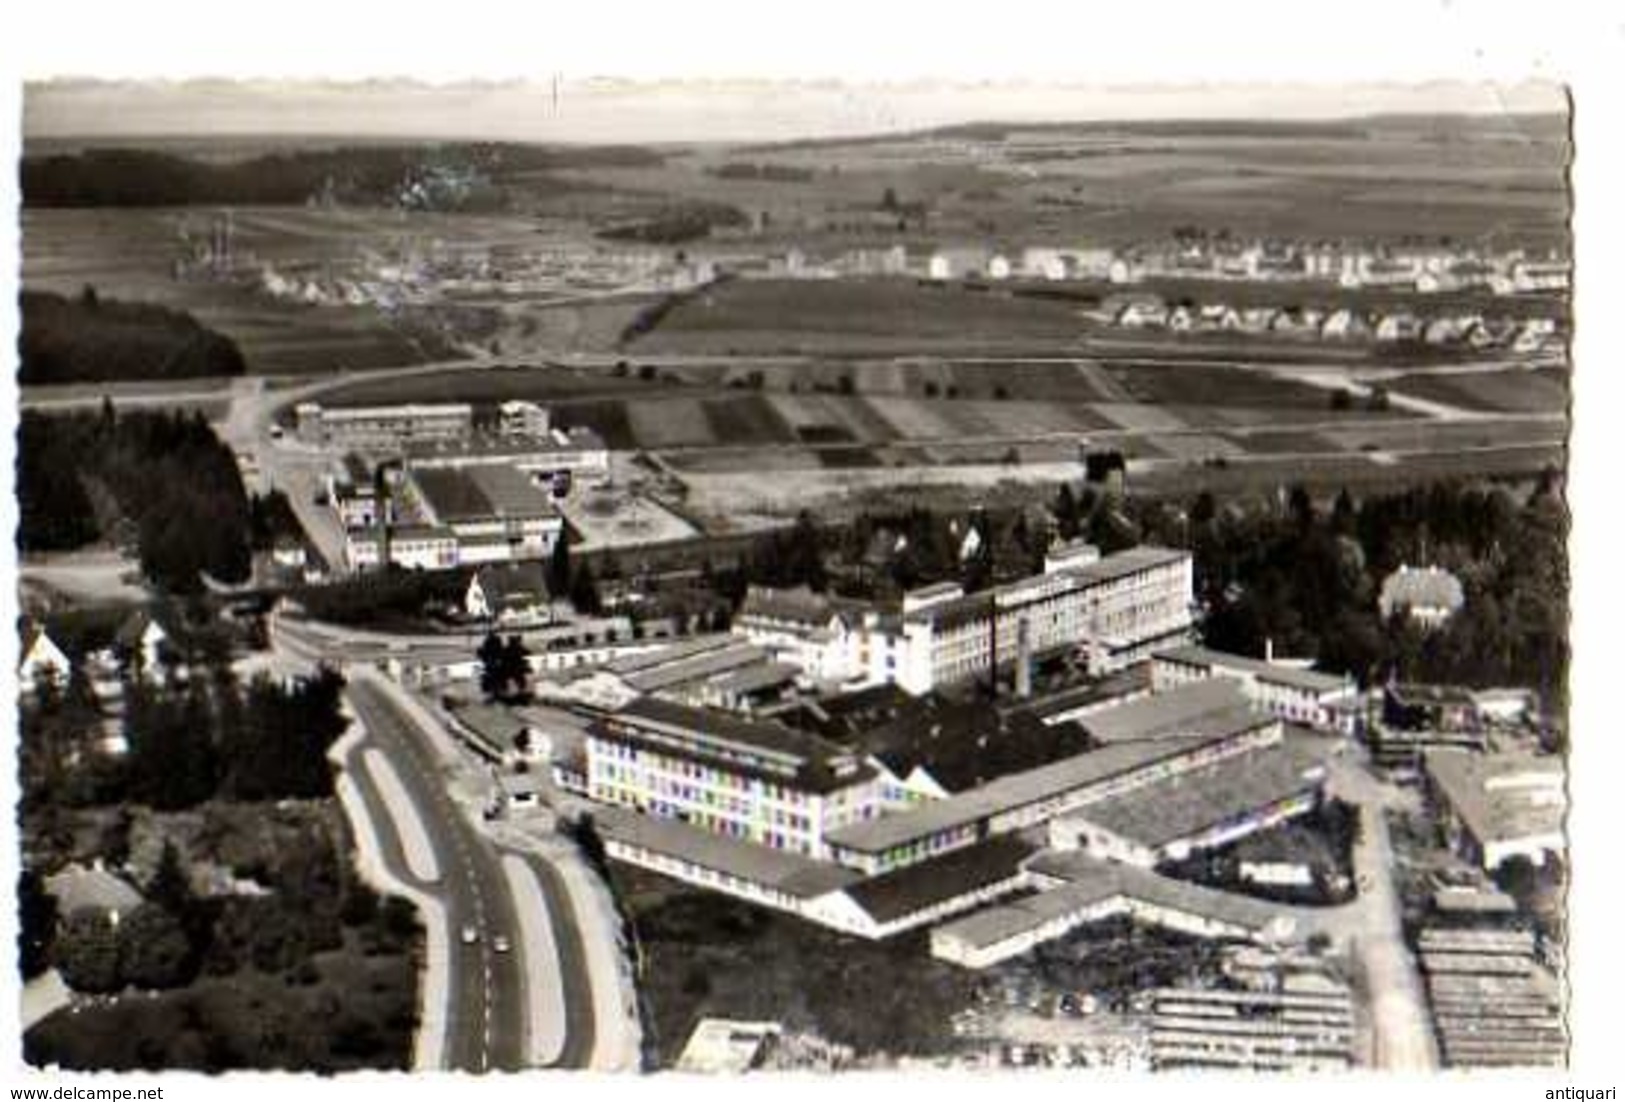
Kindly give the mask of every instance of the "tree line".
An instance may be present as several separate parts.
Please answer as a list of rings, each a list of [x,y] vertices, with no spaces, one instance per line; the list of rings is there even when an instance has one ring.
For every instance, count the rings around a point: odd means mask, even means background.
[[[246,372],[245,360],[238,346],[229,338],[201,324],[192,314],[149,303],[126,302],[101,298],[89,284],[74,298],[48,292],[24,290],[20,296],[19,381],[23,386],[101,381],[154,380],[240,376]]]
[[[144,575],[162,590],[191,594],[201,589],[200,571],[229,584],[249,577],[250,504],[233,455],[199,413],[134,411],[119,413],[107,402],[99,414],[46,415],[23,411],[18,437],[17,488],[20,522],[17,541],[23,552],[73,550],[99,537],[135,545]]]
[[[24,207],[151,207],[201,205],[301,205],[322,197],[350,203],[379,203],[395,199],[404,183],[420,176],[426,168],[438,167],[494,179],[522,173],[533,186],[535,173],[564,168],[654,165],[665,159],[658,151],[634,146],[553,147],[502,143],[439,143],[414,145],[375,145],[270,153],[227,162],[205,161],[147,149],[111,148],[23,159],[19,173]]]

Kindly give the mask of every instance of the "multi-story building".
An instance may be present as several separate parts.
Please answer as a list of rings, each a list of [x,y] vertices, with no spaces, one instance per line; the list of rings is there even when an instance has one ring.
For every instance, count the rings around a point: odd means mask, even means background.
[[[826,834],[872,818],[876,813],[875,771],[854,754],[813,735],[773,722],[747,719],[649,697],[641,697],[595,715],[586,735],[588,796],[602,802],[628,807],[658,818],[673,819],[725,837],[817,858],[828,857]]]
[[[1248,699],[1270,713],[1288,721],[1328,728],[1343,728],[1354,713],[1358,702],[1358,688],[1351,678],[1230,654],[1197,646],[1188,646],[1156,652],[1152,664],[1152,690],[1159,693],[1193,682],[1224,676],[1240,682]]]
[[[975,594],[964,594],[955,587],[905,599],[899,634],[902,644],[893,681],[908,692],[920,694],[939,686],[981,677],[1026,658],[1069,649],[1079,650],[1093,673],[1105,674],[1144,659],[1157,649],[1187,640],[1194,625],[1192,561],[1188,552],[1154,547],[1138,547],[1098,559],[1076,550],[1048,560],[1044,574]]]
[[[397,514],[415,515],[422,524],[450,529],[457,537],[459,565],[546,558],[563,533],[563,521],[549,494],[516,469],[500,464],[463,469],[409,468],[399,486]]]
[[[547,409],[533,402],[518,400],[509,400],[499,406],[498,434],[505,438],[544,438],[550,434],[550,417]]]
[[[422,404],[337,408],[327,408],[315,402],[304,402],[296,406],[296,434],[300,440],[313,444],[369,449],[395,449],[415,441],[467,441],[473,434],[473,408],[467,403]]]
[[[834,601],[803,591],[753,590],[733,628],[820,680],[858,685],[893,683],[913,694],[987,675],[1030,658],[1065,650],[1078,650],[1094,673],[1106,674],[1147,658],[1156,649],[1188,641],[1193,625],[1192,560],[1188,552],[1144,546],[1101,558],[1088,544],[1062,547],[1047,559],[1044,574],[970,595],[954,583],[942,583],[905,593],[900,612],[881,612],[858,603]]]
[[[1120,706],[1113,739],[1097,749],[1003,777],[943,799],[928,800],[905,811],[848,826],[829,836],[830,854],[839,862],[872,874],[921,862],[998,835],[1044,824],[1059,817],[1084,812],[1089,806],[1252,752],[1280,744],[1284,735],[1282,722],[1247,705],[1237,686],[1221,701],[1215,689],[1204,684]],[[1185,696],[1200,698],[1192,708]]]
[[[459,564],[459,543],[457,535],[450,528],[422,525],[393,525],[388,528],[389,558],[394,565],[409,569],[449,569]],[[346,533],[345,553],[349,568],[354,571],[379,568],[381,564],[384,526],[352,529]]]
[[[327,480],[328,501],[345,529],[372,527],[383,520],[373,475],[366,462],[353,452],[346,452],[336,470],[329,473]]]
[[[457,442],[424,442],[406,448],[407,465],[417,469],[444,468],[465,468],[506,465],[565,489],[572,480],[601,481],[609,474],[609,449],[603,438],[588,427],[566,429],[555,428],[533,435],[514,435]]]

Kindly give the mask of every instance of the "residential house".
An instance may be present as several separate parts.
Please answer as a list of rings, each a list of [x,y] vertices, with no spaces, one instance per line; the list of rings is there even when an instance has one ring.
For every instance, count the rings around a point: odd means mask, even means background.
[[[1464,605],[1464,594],[1460,581],[1448,571],[1436,566],[1417,568],[1403,565],[1383,579],[1379,598],[1379,612],[1385,620],[1402,611],[1424,627],[1438,627]]]
[[[1369,335],[1369,326],[1361,315],[1347,308],[1340,308],[1330,313],[1321,325],[1320,333],[1323,339],[1337,340],[1358,339]]]
[[[1536,318],[1527,320],[1518,331],[1513,343],[1514,352],[1527,353],[1539,351],[1556,333],[1556,322],[1550,318]]]
[[[1242,311],[1240,321],[1242,331],[1255,334],[1269,332],[1279,312],[1275,307],[1251,307]]]
[[[1028,275],[1051,281],[1065,280],[1069,274],[1066,259],[1058,249],[1042,247],[1029,247],[1024,249],[1021,261],[1021,270]]]
[[[20,691],[26,695],[34,693],[48,681],[65,688],[71,680],[71,665],[67,656],[49,636],[43,627],[32,622],[26,622],[23,629],[21,644],[21,660],[18,673]]]
[[[132,667],[148,679],[161,679],[164,674],[164,659],[169,650],[170,634],[153,614],[146,608],[140,608],[126,618],[115,634],[112,648],[114,657],[121,661],[127,659]]]
[[[991,257],[988,249],[977,247],[950,247],[937,250],[928,259],[927,278],[940,281],[981,277],[987,274]]]
[[[1375,332],[1376,339],[1381,342],[1390,342],[1413,341],[1421,338],[1423,329],[1421,320],[1406,311],[1385,315],[1380,319]]]
[[[45,890],[56,898],[59,918],[65,920],[79,913],[93,913],[107,916],[114,926],[144,902],[143,896],[129,881],[106,869],[98,858],[91,865],[71,864],[45,880]]]
[[[469,617],[503,626],[529,626],[550,622],[554,617],[554,603],[547,586],[544,567],[539,561],[483,566],[472,574],[463,600],[464,610]]]
[[[1130,301],[1117,315],[1116,322],[1120,327],[1133,329],[1162,327],[1167,323],[1168,311],[1160,302],[1154,299]]]

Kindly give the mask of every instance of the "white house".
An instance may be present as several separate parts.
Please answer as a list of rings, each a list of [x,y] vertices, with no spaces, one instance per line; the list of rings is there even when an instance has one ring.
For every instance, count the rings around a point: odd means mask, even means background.
[[[1368,328],[1363,318],[1349,309],[1343,308],[1334,311],[1327,316],[1320,329],[1322,338],[1340,340],[1366,335]]]
[[[1166,324],[1168,316],[1167,309],[1157,300],[1136,300],[1127,304],[1118,315],[1116,321],[1119,326],[1132,329],[1160,327]]]
[[[64,688],[71,681],[71,666],[67,656],[39,625],[30,623],[25,626],[21,646],[22,657],[18,674],[20,692],[26,695],[34,693],[48,680]]]
[[[133,667],[139,670],[143,677],[153,679],[163,676],[163,658],[170,636],[161,623],[146,608],[136,610],[126,619],[115,634],[111,654],[102,656],[116,665],[120,658],[127,656]]]
[[[1426,627],[1437,627],[1462,607],[1465,599],[1460,581],[1448,571],[1436,566],[1417,568],[1403,565],[1384,578],[1379,597],[1379,610],[1384,620],[1401,611],[1407,612],[1411,619]]]
[[[531,625],[549,622],[553,617],[553,602],[546,583],[545,572],[540,563],[531,562],[482,567],[471,576],[464,598],[464,611],[471,618],[490,621],[505,626]]]
[[[1416,340],[1422,336],[1422,322],[1413,315],[1402,312],[1383,316],[1378,323],[1375,335],[1378,341],[1389,342]]]

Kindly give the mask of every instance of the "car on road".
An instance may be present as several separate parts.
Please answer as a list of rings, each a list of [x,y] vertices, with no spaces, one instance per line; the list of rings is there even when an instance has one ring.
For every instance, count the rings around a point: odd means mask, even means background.
[[[496,935],[492,941],[492,946],[495,952],[502,954],[508,953],[511,948],[511,943],[508,937],[504,935]]]
[[[461,934],[461,939],[464,944],[475,944],[479,939],[479,933],[476,927],[471,924],[466,924],[462,927]]]

